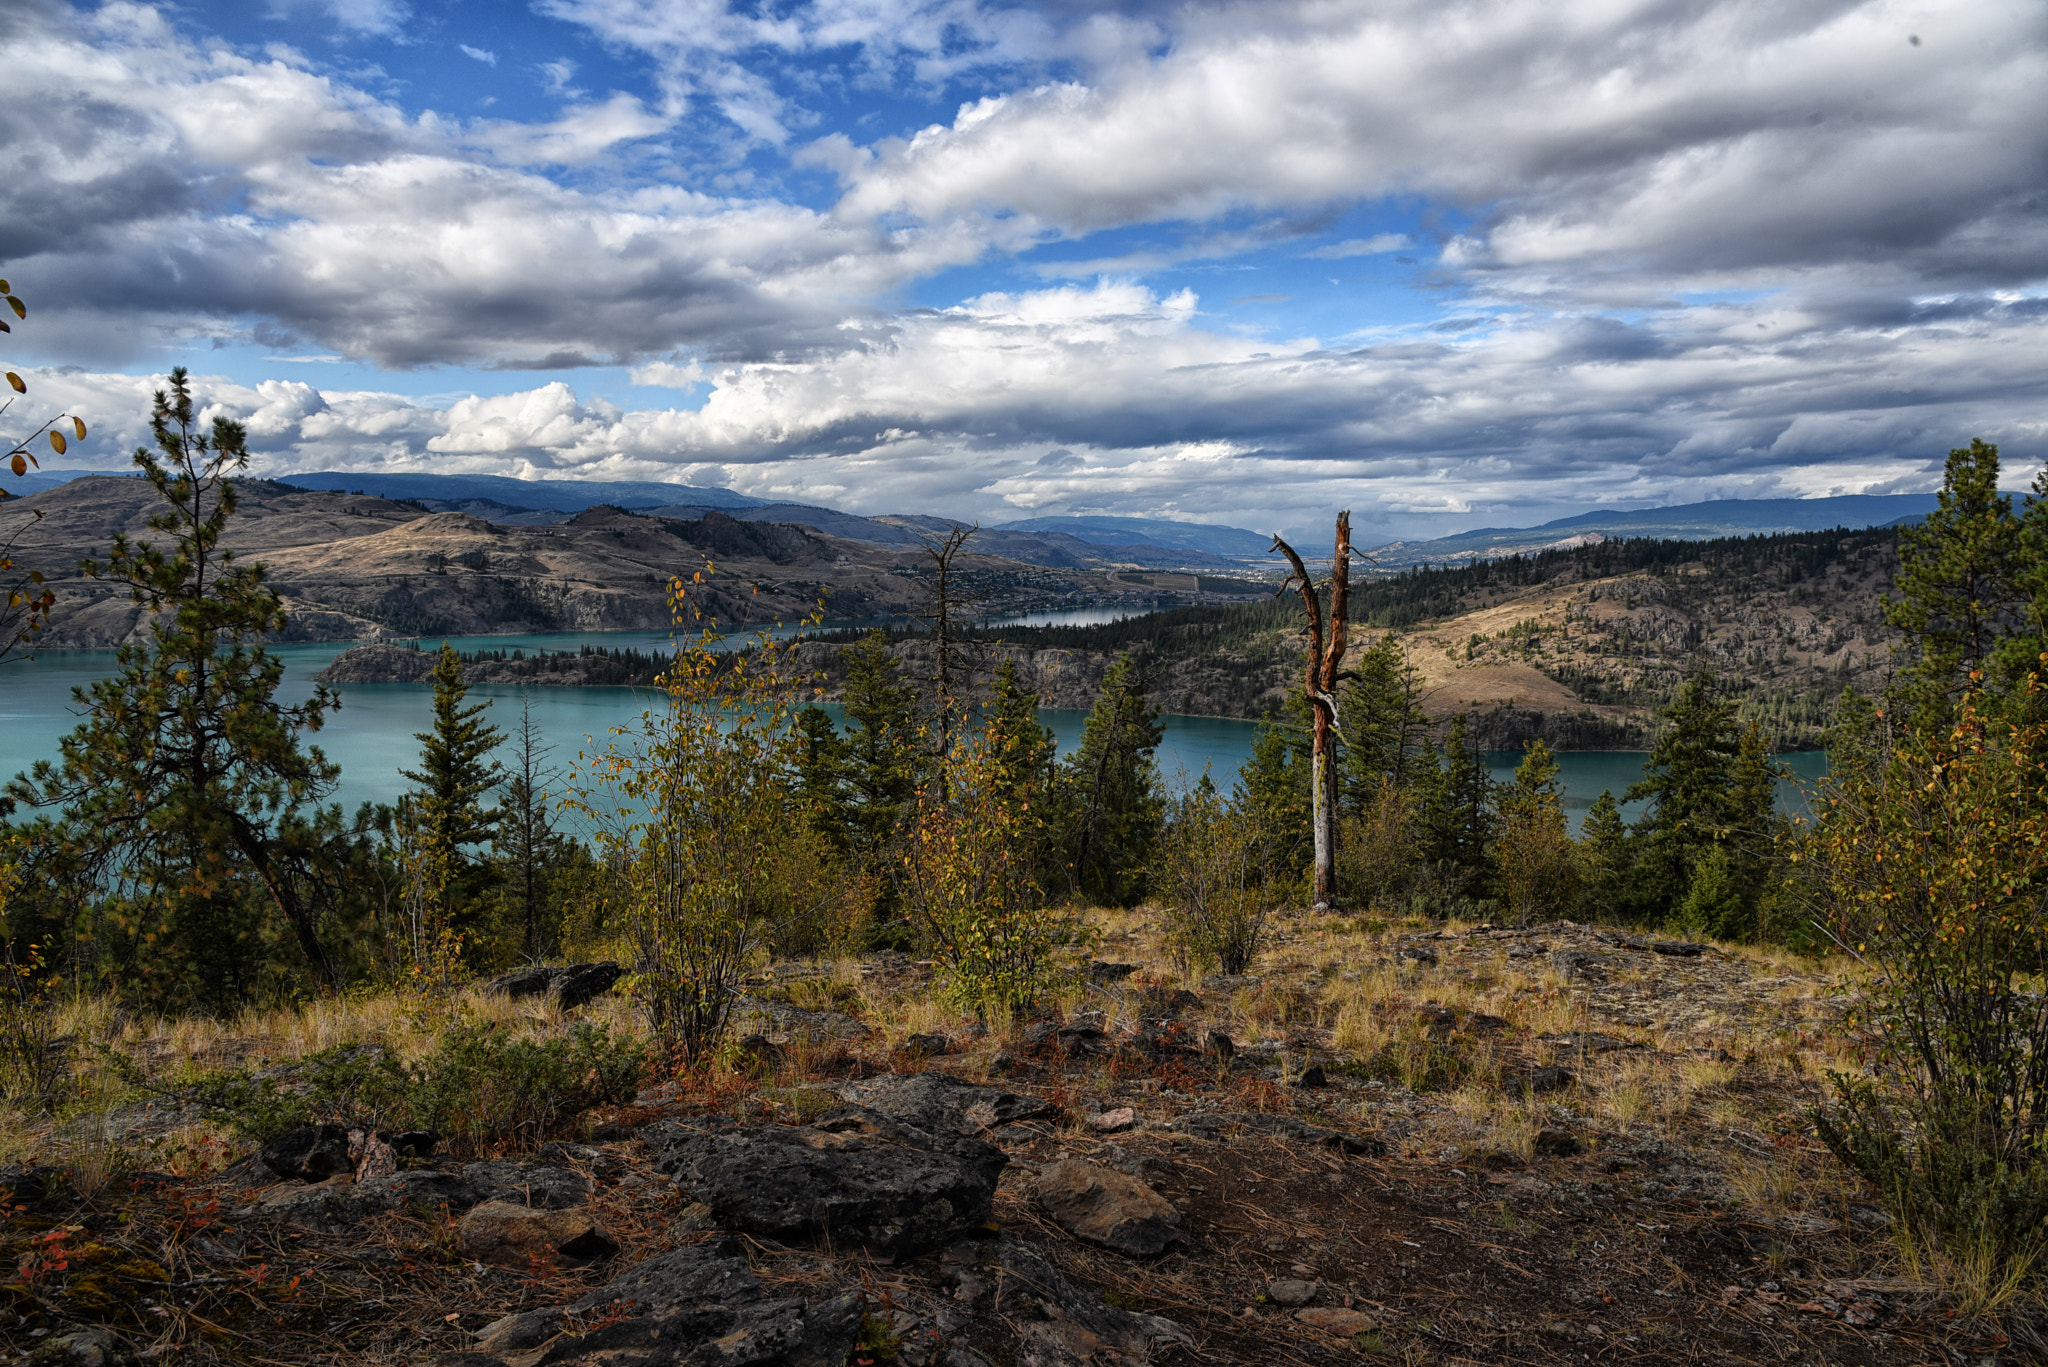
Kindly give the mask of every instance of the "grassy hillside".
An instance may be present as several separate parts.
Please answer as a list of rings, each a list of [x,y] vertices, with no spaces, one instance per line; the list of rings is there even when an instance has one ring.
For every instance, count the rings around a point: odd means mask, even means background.
[[[1691,541],[1641,539],[1613,541],[1454,568],[1432,567],[1360,581],[1351,598],[1355,641],[1394,631],[1428,686],[1428,706],[1440,716],[1467,709],[1486,717],[1489,741],[1510,746],[1535,733],[1575,746],[1641,744],[1654,715],[1689,669],[1704,666],[1722,677],[1783,749],[1814,745],[1843,686],[1880,687],[1894,643],[1879,606],[1897,565],[1897,530],[1879,528]],[[1229,715],[1271,715],[1285,700],[1302,636],[1300,603],[1292,596],[1250,604],[1182,608],[1100,625],[1001,628],[990,635],[1013,646],[1086,652],[1142,651],[1156,672],[1198,669],[1217,676],[1210,692],[1232,699]]]

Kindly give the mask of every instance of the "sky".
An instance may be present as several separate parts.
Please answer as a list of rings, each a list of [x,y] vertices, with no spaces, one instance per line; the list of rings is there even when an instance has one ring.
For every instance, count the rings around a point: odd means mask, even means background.
[[[11,0],[0,9],[0,272],[31,309],[0,347],[31,388],[0,423],[10,437],[62,408],[95,429],[64,465],[117,469],[146,434],[149,393],[182,363],[213,410],[247,423],[259,474],[375,469],[690,482],[860,512],[925,511],[990,522],[1071,512],[1153,516],[1326,536],[1335,509],[1351,508],[1361,541],[1537,523],[1590,508],[1932,489],[1950,446],[1995,440],[2018,489],[2048,460],[2048,7],[2035,0],[1231,0],[1090,5],[1077,0],[240,0],[160,5]]]

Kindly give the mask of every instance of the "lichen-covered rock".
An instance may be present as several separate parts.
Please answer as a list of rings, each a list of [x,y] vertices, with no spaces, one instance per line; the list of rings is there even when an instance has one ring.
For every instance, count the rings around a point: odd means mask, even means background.
[[[1046,1165],[1038,1174],[1038,1199],[1055,1222],[1078,1238],[1133,1257],[1148,1257],[1158,1254],[1178,1239],[1179,1215],[1172,1204],[1139,1179],[1082,1159],[1069,1159]]]
[[[980,1086],[939,1072],[892,1074],[864,1082],[847,1083],[840,1091],[841,1097],[932,1135],[976,1135],[1000,1125],[1057,1115],[1056,1108],[1038,1099],[1016,1095],[1000,1088]]]
[[[588,1179],[570,1170],[554,1166],[505,1162],[476,1162],[461,1169],[461,1177],[479,1202],[494,1201],[545,1209],[567,1209],[582,1205],[590,1199],[592,1184]]]
[[[605,1257],[617,1251],[618,1244],[582,1209],[549,1209],[490,1200],[471,1209],[458,1225],[458,1240],[465,1256],[496,1265],[523,1266],[551,1256],[579,1259]]]
[[[647,1137],[658,1146],[657,1169],[671,1176],[681,1194],[710,1208],[719,1226],[788,1241],[819,1236],[861,1244],[884,1255],[901,1256],[943,1244],[988,1223],[996,1180],[1007,1159],[999,1149],[969,1138],[944,1139],[878,1117],[880,1133],[837,1132],[821,1127],[728,1127],[662,1126]]]
[[[268,1194],[257,1206],[256,1211],[313,1228],[336,1230],[348,1228],[371,1216],[406,1207],[430,1213],[444,1207],[458,1211],[476,1204],[479,1196],[456,1174],[430,1170],[418,1170],[354,1182],[344,1180],[282,1188]]]
[[[562,966],[529,967],[504,974],[485,985],[485,994],[517,999],[533,996],[551,997],[564,1009],[574,1009],[609,991],[625,973],[617,962],[603,961]]]
[[[608,1285],[575,1301],[568,1310],[599,1327],[554,1338],[535,1359],[535,1367],[600,1363],[607,1367],[667,1367],[671,1364],[714,1364],[729,1367],[844,1367],[858,1338],[862,1312],[860,1299],[852,1293],[813,1300],[767,1294],[732,1240],[718,1239],[689,1246],[637,1264]],[[508,1338],[544,1330],[545,1324],[520,1325],[516,1333],[502,1323],[489,1328]]]

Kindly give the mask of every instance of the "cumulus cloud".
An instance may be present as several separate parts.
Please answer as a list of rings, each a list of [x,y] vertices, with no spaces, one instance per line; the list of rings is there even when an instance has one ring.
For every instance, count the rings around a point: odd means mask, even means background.
[[[148,380],[105,373],[105,364],[214,341],[307,346],[392,368],[454,364],[548,372],[623,363],[635,384],[708,391],[701,405],[619,411],[565,373],[532,376],[517,393],[437,405],[280,379],[212,391],[252,425],[279,469],[379,467],[708,479],[764,495],[875,510],[1152,512],[1270,526],[1349,501],[1365,526],[1436,513],[1526,521],[1582,503],[1925,487],[1941,451],[1974,433],[2027,461],[2047,455],[2048,19],[2039,7],[1970,0],[1923,13],[1889,0],[1230,0],[1101,6],[985,0],[547,0],[541,8],[651,67],[642,93],[612,91],[564,57],[534,68],[561,105],[543,120],[472,119],[421,108],[286,49],[255,53],[191,34],[148,6],[29,10],[6,19],[14,75],[0,97],[0,259],[36,285],[38,342],[101,371],[38,374],[38,392],[145,413]],[[1290,269],[1404,251],[1444,307],[1420,324],[1316,319],[1339,336],[1232,335],[1205,321],[1195,293],[1153,284],[1163,272],[1262,254]],[[899,104],[940,90],[968,93],[946,121],[884,137]],[[903,306],[913,286],[991,262],[1012,268],[926,307]],[[391,2],[347,0],[328,12],[347,27],[398,33],[407,11]],[[823,127],[819,107],[871,91],[879,121]],[[1301,281],[1267,276],[1215,294],[1285,306]],[[1409,229],[1323,241],[1354,221]]]
[[[1907,44],[1907,17],[1887,0],[1735,0],[1687,5],[1599,0],[1345,3],[1301,2],[1191,10],[1168,50],[1116,63],[1089,81],[1057,81],[968,103],[952,121],[841,159],[845,215],[1001,216],[1074,237],[1129,223],[1212,218],[1229,212],[1419,196],[1476,217],[1448,262],[1497,288],[1582,301],[1683,288],[1731,287],[1790,269],[1900,280],[1937,277],[1976,287],[2038,280],[2048,262],[2040,189],[2048,147],[2048,19],[2035,7],[1964,3],[1912,19],[1925,43]]]
[[[248,421],[266,471],[386,468],[712,482],[767,497],[877,512],[923,509],[992,520],[1037,513],[1118,511],[1282,530],[1317,526],[1332,507],[1350,505],[1363,533],[1401,534],[1447,513],[1472,521],[1533,522],[1587,505],[1928,488],[1948,447],[1970,434],[2007,444],[2013,484],[2032,475],[2024,453],[2048,450],[2048,382],[2037,362],[2048,342],[2048,308],[1996,304],[1922,332],[1816,323],[1757,331],[1740,305],[1622,325],[1559,321],[1464,342],[1402,337],[1352,349],[1225,337],[1199,327],[1199,300],[1116,281],[978,299],[898,320],[828,357],[663,371],[642,382],[707,381],[702,407],[623,410],[560,382],[438,406],[371,392],[320,392],[301,382],[202,386],[209,402]],[[32,374],[36,397],[79,409],[114,442],[140,439],[148,383],[121,376]]]

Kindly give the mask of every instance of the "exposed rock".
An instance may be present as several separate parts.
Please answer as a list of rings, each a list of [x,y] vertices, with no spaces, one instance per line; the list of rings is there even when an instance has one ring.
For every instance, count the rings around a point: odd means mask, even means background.
[[[1525,1081],[1525,1091],[1532,1093],[1546,1093],[1562,1090],[1571,1086],[1576,1080],[1574,1074],[1560,1066],[1551,1065],[1536,1069],[1529,1074]]]
[[[1377,1325],[1372,1316],[1359,1311],[1337,1307],[1316,1307],[1296,1310],[1294,1318],[1301,1323],[1341,1337],[1348,1337],[1373,1330]]]
[[[1307,1305],[1315,1298],[1319,1288],[1315,1282],[1292,1279],[1280,1279],[1269,1282],[1266,1293],[1268,1298],[1276,1304],[1289,1308]]]
[[[1709,947],[1701,943],[1670,941],[1653,941],[1647,946],[1652,952],[1663,955],[1677,957],[1700,957]]]
[[[296,1127],[266,1143],[259,1153],[260,1162],[280,1177],[316,1183],[354,1170],[355,1163],[350,1151],[350,1132],[338,1124],[321,1124]]]
[[[1429,966],[1438,966],[1440,956],[1433,950],[1419,945],[1402,945],[1396,953],[1397,961],[1415,962]]]
[[[603,961],[562,966],[544,966],[517,970],[494,979],[485,986],[485,994],[518,999],[531,996],[551,996],[562,1009],[575,1009],[610,990],[625,972],[617,962]]]
[[[916,1058],[940,1057],[952,1051],[952,1040],[945,1035],[920,1033],[907,1036],[902,1051]]]
[[[1640,1049],[1646,1046],[1597,1032],[1570,1033],[1542,1035],[1537,1037],[1538,1042],[1562,1049],[1595,1053],[1629,1049]]]
[[[355,1182],[336,1180],[314,1185],[287,1187],[269,1194],[257,1204],[256,1211],[310,1227],[336,1230],[350,1227],[369,1217],[406,1206],[430,1212],[444,1205],[452,1209],[464,1209],[476,1203],[477,1195],[455,1174],[423,1169]]]
[[[844,1040],[866,1039],[874,1033],[870,1028],[852,1016],[839,1011],[813,1011],[771,999],[746,995],[736,999],[731,1017],[735,1025],[772,1036],[778,1034],[793,1038]]]
[[[1058,1109],[1041,1100],[1010,1093],[1000,1088],[982,1086],[939,1072],[891,1074],[869,1081],[848,1083],[839,1092],[844,1100],[864,1106],[932,1135],[976,1135],[990,1128],[1019,1121],[1054,1117]]]
[[[493,1200],[477,1205],[464,1216],[458,1227],[458,1240],[465,1257],[499,1265],[522,1266],[550,1256],[584,1259],[601,1258],[617,1251],[617,1244],[586,1211],[541,1208]]]
[[[853,1293],[814,1300],[765,1293],[734,1240],[714,1238],[640,1263],[609,1284],[575,1301],[568,1309],[599,1327],[555,1338],[535,1360],[540,1367],[585,1363],[607,1367],[665,1367],[715,1363],[719,1367],[840,1367],[848,1361],[860,1330],[861,1303]],[[525,1316],[516,1325],[501,1321],[486,1331],[523,1339],[545,1332],[548,1325]]]
[[[973,1282],[988,1287],[1005,1319],[1023,1341],[1015,1361],[1037,1367],[1098,1367],[1111,1362],[1141,1367],[1169,1344],[1193,1348],[1192,1336],[1172,1320],[1109,1306],[1094,1292],[1076,1286],[1032,1248],[1008,1236],[949,1249],[946,1257],[965,1294]]]
[[[1583,1151],[1583,1146],[1577,1138],[1568,1131],[1553,1129],[1542,1129],[1534,1139],[1534,1151],[1541,1155],[1561,1157],[1575,1156]]]
[[[1571,979],[1581,979],[1602,973],[1612,962],[1607,956],[1582,950],[1560,949],[1551,953],[1550,962],[1556,970]]]
[[[354,1176],[360,1180],[393,1176],[398,1172],[398,1156],[395,1147],[379,1135],[352,1129],[349,1133],[349,1150],[354,1163]]]
[[[1108,1053],[1110,1046],[1106,1032],[1099,1027],[1083,1024],[1063,1024],[1047,1021],[1031,1026],[1022,1037],[1021,1046],[1027,1053],[1069,1059],[1081,1059]]]
[[[786,1057],[783,1049],[764,1035],[756,1033],[748,1035],[739,1040],[737,1050],[744,1060],[756,1070],[771,1070],[781,1065]]]
[[[1089,1128],[1099,1133],[1109,1134],[1118,1133],[1134,1128],[1138,1122],[1137,1114],[1133,1107],[1125,1106],[1104,1111],[1088,1117],[1086,1123]]]
[[[1206,1041],[1206,1052],[1227,1063],[1233,1058],[1236,1052],[1235,1042],[1229,1034],[1219,1031],[1213,1031],[1208,1034]]]
[[[135,1361],[125,1344],[110,1331],[100,1328],[83,1328],[59,1332],[37,1345],[26,1357],[27,1367],[125,1367]]]
[[[587,1203],[592,1191],[592,1182],[579,1174],[561,1167],[507,1162],[477,1162],[462,1168],[461,1177],[479,1202],[499,1202],[544,1209],[568,1209]]]
[[[1292,1086],[1306,1089],[1327,1088],[1329,1084],[1325,1070],[1321,1064],[1309,1064],[1292,1079]]]
[[[785,1240],[825,1235],[862,1244],[887,1256],[901,1255],[940,1245],[988,1222],[996,1180],[1007,1159],[999,1149],[969,1138],[945,1138],[912,1129],[875,1112],[849,1107],[838,1121],[849,1129],[867,1121],[887,1135],[840,1132],[820,1127],[660,1127],[648,1137],[659,1145],[656,1169],[671,1175],[682,1194],[711,1208],[721,1226]]]
[[[476,1330],[477,1350],[488,1353],[518,1352],[541,1346],[563,1330],[566,1311],[564,1307],[550,1307],[541,1309],[513,1313]]]
[[[1088,975],[1091,981],[1101,985],[1113,984],[1131,976],[1137,972],[1137,965],[1125,963],[1115,963],[1096,961],[1089,964]]]
[[[1038,1198],[1054,1221],[1076,1237],[1130,1256],[1153,1256],[1178,1239],[1179,1213],[1162,1196],[1138,1179],[1083,1159],[1069,1159],[1046,1165],[1038,1174]]]

